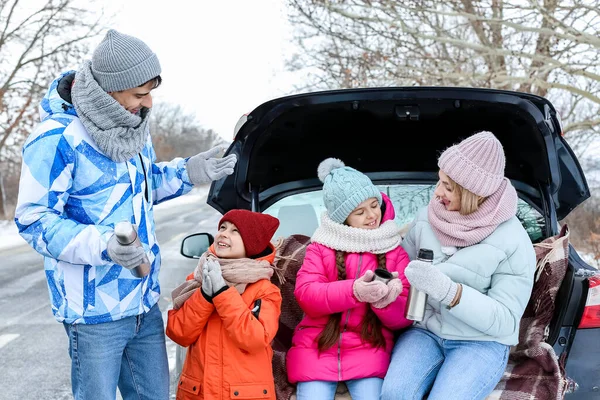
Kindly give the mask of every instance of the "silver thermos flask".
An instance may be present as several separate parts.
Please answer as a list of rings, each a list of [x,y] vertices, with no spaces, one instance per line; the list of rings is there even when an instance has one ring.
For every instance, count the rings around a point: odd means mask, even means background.
[[[116,224],[114,228],[114,233],[118,242],[122,245],[127,246],[134,246],[143,248],[136,231],[135,227],[129,221],[121,221]],[[151,267],[148,259],[145,254],[141,264],[130,270],[135,277],[140,278],[147,276],[149,274]]]
[[[427,300],[427,293],[418,290],[411,286],[409,292],[405,314],[405,318],[414,321],[421,322],[424,317]],[[430,263],[433,263],[433,251],[429,249],[421,248],[418,253],[417,260]]]

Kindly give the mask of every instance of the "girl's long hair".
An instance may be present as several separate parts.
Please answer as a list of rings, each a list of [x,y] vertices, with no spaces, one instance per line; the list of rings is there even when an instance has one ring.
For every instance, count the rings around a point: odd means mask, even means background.
[[[361,341],[370,343],[375,347],[385,347],[385,339],[383,335],[381,322],[372,309],[368,306],[368,310],[363,319],[361,326]],[[324,329],[317,338],[319,351],[323,351],[328,349],[335,345],[340,338],[342,313],[336,313],[331,315]],[[336,251],[336,264],[338,275],[338,280],[346,280],[346,275],[345,260],[346,256],[346,252]],[[386,269],[386,259],[385,254],[377,254],[378,268]]]

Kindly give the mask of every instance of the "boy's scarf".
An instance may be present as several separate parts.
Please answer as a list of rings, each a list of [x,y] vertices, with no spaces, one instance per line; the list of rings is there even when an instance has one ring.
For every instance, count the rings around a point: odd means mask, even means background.
[[[223,277],[229,287],[235,287],[240,294],[244,293],[247,285],[258,281],[264,279],[268,280],[272,277],[275,269],[279,275],[279,271],[274,266],[265,260],[257,260],[248,258],[230,259],[222,259],[207,251],[202,255],[194,272],[194,278],[183,283],[172,291],[173,306],[174,310],[180,308],[187,299],[189,299],[196,289],[201,288],[202,284],[202,269],[207,259],[212,258],[217,260],[221,267]]]
[[[100,150],[108,157],[115,162],[125,162],[141,152],[146,143],[149,130],[148,126],[150,111],[146,106],[142,108],[138,116],[128,111],[112,97],[102,89],[94,78],[91,71],[91,61],[86,61],[76,73],[71,93],[73,104],[80,120]]]
[[[440,200],[434,196],[428,206],[428,220],[437,238],[443,247],[467,247],[478,243],[486,238],[502,223],[510,219],[516,215],[518,197],[516,191],[508,179],[505,177],[498,190],[484,200],[476,211],[467,215],[462,215],[457,211],[448,211]]]

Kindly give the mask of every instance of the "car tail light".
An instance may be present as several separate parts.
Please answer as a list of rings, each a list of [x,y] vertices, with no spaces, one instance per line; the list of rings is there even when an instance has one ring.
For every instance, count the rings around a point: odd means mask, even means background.
[[[579,327],[583,329],[590,328],[600,328],[600,276],[598,274],[588,278],[589,285],[589,289],[585,307]]]

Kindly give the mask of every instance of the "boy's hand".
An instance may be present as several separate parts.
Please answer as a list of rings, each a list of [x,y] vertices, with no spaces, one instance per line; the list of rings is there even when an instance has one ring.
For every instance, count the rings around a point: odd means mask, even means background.
[[[205,263],[202,270],[202,290],[206,296],[212,297],[213,293],[213,287],[212,283],[208,274],[207,263],[206,261]]]
[[[209,259],[211,260],[207,260],[206,265],[208,273],[208,276],[212,284],[213,293],[210,295],[213,296],[224,288],[228,286],[223,277],[222,278],[222,273],[220,265],[218,261],[213,259]]]

